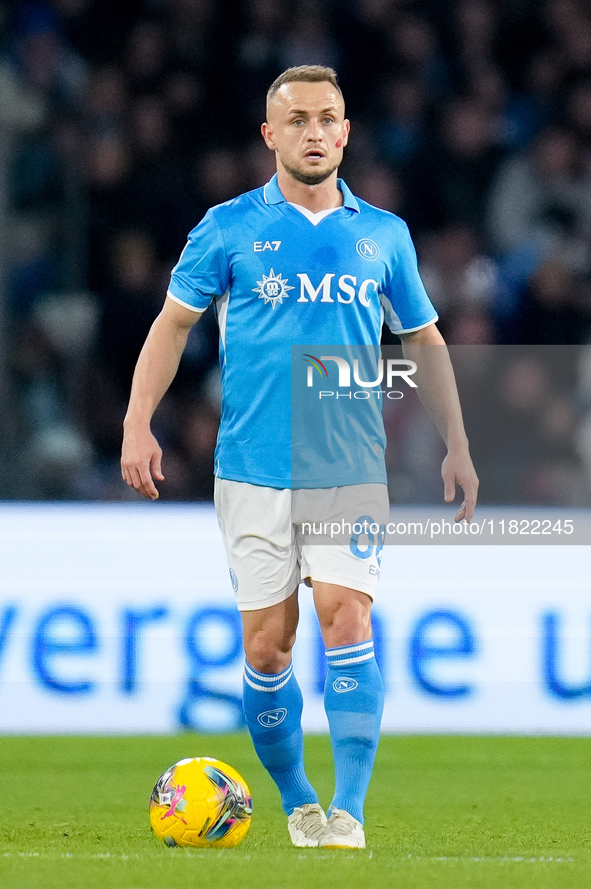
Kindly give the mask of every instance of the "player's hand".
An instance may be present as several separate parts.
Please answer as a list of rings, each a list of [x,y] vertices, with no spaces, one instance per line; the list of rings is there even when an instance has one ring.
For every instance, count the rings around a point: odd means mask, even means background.
[[[464,499],[455,517],[455,523],[465,520],[469,523],[472,518],[476,504],[479,482],[470,456],[467,448],[455,450],[450,449],[442,464],[441,473],[444,483],[444,502],[451,503],[456,497],[456,484],[460,485],[464,493]]]
[[[121,464],[123,478],[126,483],[148,499],[155,500],[159,498],[159,493],[154,483],[154,479],[160,481],[165,480],[161,469],[162,451],[156,439],[149,429],[140,428],[125,428],[122,451]]]

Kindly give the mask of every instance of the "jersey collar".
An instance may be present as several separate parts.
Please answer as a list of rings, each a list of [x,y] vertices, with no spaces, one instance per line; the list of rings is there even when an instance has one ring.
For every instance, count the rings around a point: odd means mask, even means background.
[[[276,173],[263,189],[264,202],[270,205],[285,203],[286,201],[279,187],[277,179]],[[340,177],[337,181],[337,186],[343,194],[343,207],[360,213],[360,208],[358,202],[344,181]]]

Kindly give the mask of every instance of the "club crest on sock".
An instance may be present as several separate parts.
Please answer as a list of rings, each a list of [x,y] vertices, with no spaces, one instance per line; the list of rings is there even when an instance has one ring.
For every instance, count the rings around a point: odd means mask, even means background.
[[[265,711],[261,713],[257,716],[257,721],[263,726],[267,728],[272,728],[281,724],[287,716],[288,712],[287,708],[276,708],[276,709]]]
[[[348,677],[338,677],[333,683],[333,689],[338,693],[343,693],[350,692],[354,690],[358,687],[359,683],[355,679]]]

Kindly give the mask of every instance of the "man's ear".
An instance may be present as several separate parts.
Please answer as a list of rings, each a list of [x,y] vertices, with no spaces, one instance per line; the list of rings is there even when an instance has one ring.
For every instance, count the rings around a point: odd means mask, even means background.
[[[269,149],[274,150],[276,149],[276,145],[273,137],[273,133],[272,126],[268,122],[264,122],[261,127],[261,132],[266,145]]]
[[[344,127],[345,133],[342,141],[343,147],[347,145],[350,131],[350,122],[347,118],[344,121]]]

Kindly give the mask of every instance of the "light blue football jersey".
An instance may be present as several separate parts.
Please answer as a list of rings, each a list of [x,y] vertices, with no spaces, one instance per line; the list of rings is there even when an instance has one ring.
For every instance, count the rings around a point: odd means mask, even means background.
[[[171,298],[193,309],[203,310],[215,299],[220,331],[220,359],[222,382],[222,412],[215,458],[215,472],[218,477],[273,487],[318,487],[385,482],[385,439],[379,404],[361,423],[369,429],[364,442],[355,441],[354,458],[348,444],[346,420],[338,436],[332,435],[323,460],[303,462],[292,458],[292,346],[304,381],[308,367],[301,354],[324,355],[324,350],[306,351],[315,346],[378,346],[384,319],[394,333],[412,332],[438,319],[418,274],[416,256],[407,226],[400,218],[354,197],[342,179],[337,182],[343,194],[343,205],[316,224],[283,197],[275,176],[267,185],[210,209],[192,232],[170,279]]]

